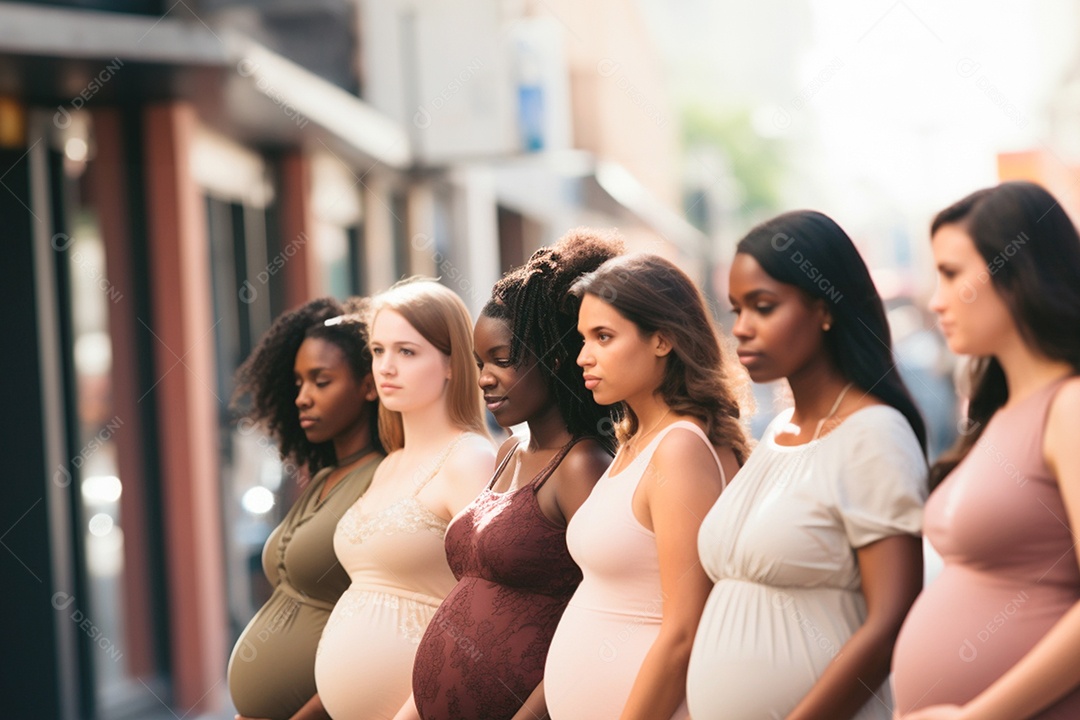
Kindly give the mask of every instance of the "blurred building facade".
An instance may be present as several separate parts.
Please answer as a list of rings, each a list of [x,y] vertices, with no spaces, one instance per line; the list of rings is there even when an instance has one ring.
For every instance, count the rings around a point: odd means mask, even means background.
[[[6,257],[0,268],[7,337],[19,338],[5,385],[17,410],[2,421],[16,459],[2,524],[3,568],[14,596],[2,622],[18,656],[2,673],[7,717],[104,718],[217,715],[229,712],[223,672],[232,643],[261,600],[259,550],[295,489],[296,479],[257,428],[237,425],[229,409],[233,372],[277,314],[316,296],[374,293],[411,274],[439,275],[476,312],[499,274],[575,225],[618,226],[636,247],[667,254],[698,273],[702,236],[677,213],[677,121],[663,91],[659,58],[634,3],[354,0],[74,0],[31,4],[0,2],[0,186]]]

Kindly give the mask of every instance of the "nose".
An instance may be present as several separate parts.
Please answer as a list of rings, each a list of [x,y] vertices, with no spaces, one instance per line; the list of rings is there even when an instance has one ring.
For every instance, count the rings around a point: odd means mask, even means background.
[[[584,343],[576,359],[576,363],[580,366],[584,368],[588,367],[594,364],[594,360],[590,351],[588,343]]]
[[[732,330],[733,336],[740,340],[744,340],[752,338],[754,334],[752,323],[749,317],[749,313],[741,312],[736,315],[736,318]]]
[[[478,380],[478,385],[482,390],[486,390],[495,386],[497,382],[492,373],[481,369]]]
[[[297,396],[295,402],[296,406],[302,409],[311,406],[312,401],[309,393],[308,392],[308,383],[302,382],[298,388]]]
[[[391,376],[397,372],[391,359],[389,353],[383,353],[381,356],[376,358],[373,364],[375,366],[375,370],[382,376]]]
[[[943,313],[945,309],[945,307],[941,282],[939,281],[936,286],[934,291],[929,300],[928,305],[929,310],[939,315]]]

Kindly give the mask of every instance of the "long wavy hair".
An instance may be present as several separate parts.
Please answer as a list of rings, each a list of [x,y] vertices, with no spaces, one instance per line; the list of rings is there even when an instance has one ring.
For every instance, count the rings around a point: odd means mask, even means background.
[[[1047,358],[1068,363],[1075,373],[1080,373],[1080,237],[1072,221],[1053,195],[1037,184],[1016,180],[974,192],[938,213],[931,224],[931,238],[943,226],[954,225],[966,231],[986,264],[985,274],[1008,310],[1022,338],[1031,349]],[[969,380],[970,394],[963,431],[954,446],[940,457],[931,470],[931,486],[940,482],[975,446],[992,415],[1008,401],[1008,389],[1002,366],[994,356],[973,358]]]
[[[505,274],[493,287],[491,297],[482,310],[481,315],[505,321],[511,330],[510,362],[518,366],[530,355],[544,376],[549,391],[569,432],[575,436],[593,436],[614,451],[612,408],[596,404],[591,392],[584,387],[583,370],[575,361],[584,341],[577,331],[577,298],[569,293],[571,285],[584,274],[595,270],[606,261],[622,253],[624,243],[616,233],[588,228],[578,228],[568,232],[555,244],[538,249],[524,265]]]
[[[432,279],[416,277],[404,280],[372,298],[369,326],[373,326],[376,315],[383,310],[391,310],[400,314],[422,336],[449,359],[451,376],[446,390],[446,404],[449,418],[456,427],[490,438],[483,419],[482,397],[478,385],[478,370],[473,359],[472,322],[465,304],[454,292]],[[389,410],[380,404],[378,427],[383,445],[389,453],[404,446],[404,432],[401,413]]]
[[[690,278],[670,261],[652,254],[637,254],[614,258],[577,281],[571,291],[576,296],[592,295],[613,307],[619,314],[634,323],[643,335],[659,333],[673,345],[657,392],[674,412],[700,419],[711,443],[718,447],[731,447],[740,466],[749,455],[749,446],[739,404],[733,391],[730,368],[701,294]],[[639,427],[638,419],[629,406],[622,402],[617,429],[619,440],[624,443]]]
[[[897,368],[892,346],[891,333],[882,301],[867,267],[850,237],[835,221],[820,212],[801,210],[782,214],[755,227],[738,243],[736,253],[748,254],[775,280],[798,288],[809,297],[825,303],[832,317],[831,330],[824,335],[824,344],[834,364],[843,376],[863,392],[871,394],[900,412],[907,420],[925,453],[927,438],[925,423]]]
[[[336,345],[343,353],[355,379],[359,382],[371,373],[371,356],[368,349],[366,321],[367,300],[355,297],[342,303],[331,297],[324,297],[309,302],[277,318],[236,373],[236,387],[231,403],[241,419],[263,426],[277,445],[282,460],[306,467],[311,474],[337,462],[332,441],[311,444],[300,426],[296,401],[298,390],[294,376],[294,363],[298,351],[305,338],[318,338]],[[382,450],[378,429],[378,400],[368,403],[371,443]]]

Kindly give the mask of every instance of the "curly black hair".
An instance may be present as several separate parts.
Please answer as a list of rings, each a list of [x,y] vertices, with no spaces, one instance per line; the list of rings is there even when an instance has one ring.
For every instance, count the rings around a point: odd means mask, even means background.
[[[236,388],[232,401],[232,408],[240,409],[243,399],[250,397],[250,401],[240,411],[240,416],[263,426],[277,444],[282,460],[304,466],[312,473],[337,462],[332,442],[310,443],[300,426],[298,409],[295,403],[298,391],[294,377],[294,361],[297,353],[305,338],[317,338],[333,343],[342,350],[356,378],[360,380],[371,372],[371,356],[367,344],[367,327],[365,319],[368,302],[365,298],[350,298],[342,303],[330,296],[311,301],[277,318],[247,359],[236,371]],[[378,433],[378,402],[371,402],[370,409],[371,444],[381,449]],[[337,322],[326,324],[332,318],[341,318]]]
[[[568,232],[554,244],[538,249],[524,265],[508,272],[493,287],[491,297],[481,311],[482,315],[507,322],[511,331],[510,361],[517,366],[524,361],[526,352],[531,354],[544,374],[550,392],[571,435],[596,437],[608,446],[614,446],[612,409],[598,405],[584,385],[582,368],[575,363],[583,340],[577,330],[578,299],[568,292],[578,277],[595,270],[606,261],[621,254],[625,248],[618,232],[578,227]]]

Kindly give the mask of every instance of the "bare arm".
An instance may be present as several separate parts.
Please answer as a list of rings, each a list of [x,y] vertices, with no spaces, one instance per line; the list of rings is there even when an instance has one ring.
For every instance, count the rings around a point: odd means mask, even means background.
[[[699,438],[686,430],[674,430],[661,441],[642,480],[644,495],[659,554],[662,600],[662,618],[659,634],[642,663],[621,716],[622,720],[653,720],[670,717],[684,699],[689,658],[698,623],[712,585],[699,562],[697,548],[697,535],[702,520],[718,497],[721,485],[720,474],[712,454]]]
[[[888,677],[893,647],[904,618],[922,587],[922,543],[919,537],[899,535],[882,539],[856,551],[867,605],[867,618],[842,647],[811,689],[788,716],[788,720],[836,720],[853,717],[865,703],[872,700],[873,693]]]
[[[905,720],[934,720],[938,718],[982,720],[1017,720],[1030,717],[1049,706],[1080,686],[1080,665],[1075,661],[1080,647],[1080,603],[1067,611],[1042,639],[1018,662],[978,696],[961,708],[956,706],[933,706],[904,716]],[[1080,445],[1076,441],[1076,429],[1080,424],[1080,380],[1070,380],[1057,394],[1048,416],[1044,445],[1046,459],[1057,480],[1067,514],[1065,519],[1048,514],[1046,522],[1060,522],[1069,526],[1075,544],[1080,540],[1076,530],[1080,525]]]

